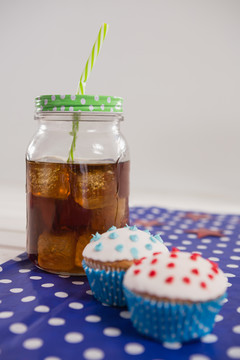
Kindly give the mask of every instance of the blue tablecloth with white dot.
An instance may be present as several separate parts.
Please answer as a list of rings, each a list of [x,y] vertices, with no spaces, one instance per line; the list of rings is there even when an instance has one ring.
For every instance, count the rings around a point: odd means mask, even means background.
[[[205,257],[219,263],[220,268],[225,272],[228,278],[228,300],[216,318],[216,323],[212,333],[198,340],[187,344],[173,343],[165,343],[161,344],[143,337],[136,332],[129,319],[130,315],[126,308],[116,308],[104,306],[95,300],[89,287],[86,277],[76,277],[60,276],[46,273],[34,267],[24,254],[1,265],[0,270],[0,359],[27,360],[69,360],[74,359],[95,360],[108,359],[121,360],[125,359],[152,360],[182,359],[193,360],[209,360],[240,359],[240,273],[239,269],[240,261],[240,216],[212,214],[195,219],[187,216],[184,211],[175,211],[154,207],[136,207],[131,209],[131,224],[138,223],[148,229],[153,233],[160,233],[166,244],[170,249],[173,245],[181,250],[198,251]],[[186,230],[205,228],[213,230],[222,230],[222,236],[218,237],[209,236],[199,239],[196,234],[187,233]]]

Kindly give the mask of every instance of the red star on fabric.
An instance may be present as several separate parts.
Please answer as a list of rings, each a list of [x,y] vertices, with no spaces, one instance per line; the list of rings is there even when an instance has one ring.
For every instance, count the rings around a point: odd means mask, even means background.
[[[195,229],[185,230],[186,233],[189,233],[196,234],[198,239],[211,236],[216,237],[220,237],[224,236],[223,232],[220,230],[214,230],[203,228],[197,228],[199,229]]]
[[[187,213],[184,217],[184,218],[188,218],[194,221],[197,221],[203,219],[210,219],[211,217],[210,215],[206,214],[199,214],[191,213]]]
[[[139,220],[141,219],[134,221],[134,225],[138,226],[147,227],[155,227],[164,225],[164,223],[162,223],[156,220]]]

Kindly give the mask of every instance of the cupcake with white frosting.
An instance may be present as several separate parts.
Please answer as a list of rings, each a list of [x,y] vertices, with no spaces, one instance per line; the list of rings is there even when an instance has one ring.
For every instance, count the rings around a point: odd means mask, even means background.
[[[122,283],[123,277],[127,269],[134,263],[141,263],[140,259],[160,253],[168,253],[168,248],[164,245],[160,235],[153,236],[147,231],[141,231],[135,226],[128,226],[118,229],[113,226],[105,233],[101,235],[97,233],[95,234],[88,245],[84,248],[83,255],[83,267],[88,278],[89,283],[94,296],[100,301],[109,305],[118,306],[126,306],[126,301],[122,289]]]
[[[158,254],[143,260],[141,263],[131,266],[126,273],[123,282],[123,287],[128,306],[131,313],[131,319],[135,328],[142,334],[153,338],[162,342],[183,342],[193,340],[209,333],[213,328],[215,316],[219,311],[223,303],[226,296],[227,280],[225,276],[215,263],[203,258],[198,253],[178,252],[175,248],[173,252]]]

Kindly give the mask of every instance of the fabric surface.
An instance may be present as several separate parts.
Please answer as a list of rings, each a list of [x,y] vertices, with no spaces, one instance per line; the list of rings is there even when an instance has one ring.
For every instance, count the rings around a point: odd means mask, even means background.
[[[149,208],[137,207],[131,209],[131,225],[135,224],[141,228],[149,229],[153,234],[160,233],[166,245],[169,249],[173,246],[183,250],[201,252],[203,256],[218,263],[220,267],[227,275],[229,284],[227,301],[216,318],[216,323],[212,333],[196,341],[184,344],[176,343],[160,343],[146,338],[136,332],[129,319],[129,313],[126,308],[116,308],[103,305],[93,298],[86,277],[74,277],[60,276],[46,273],[36,268],[27,258],[26,254],[22,254],[0,266],[0,359],[27,360],[25,359],[58,360],[84,359],[89,360],[113,359],[118,360],[127,359],[152,360],[182,359],[193,360],[209,360],[240,359],[240,273],[239,269],[240,261],[240,216],[232,215],[204,214],[188,213],[181,211],[174,211],[153,207]],[[199,228],[211,229],[210,233],[202,230],[198,232]]]

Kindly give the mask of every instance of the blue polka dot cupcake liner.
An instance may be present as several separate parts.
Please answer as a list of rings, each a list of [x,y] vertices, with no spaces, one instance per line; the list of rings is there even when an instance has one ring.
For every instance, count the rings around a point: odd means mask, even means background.
[[[224,302],[227,295],[226,293],[215,300],[190,304],[184,304],[147,299],[133,293],[125,287],[123,289],[129,310],[131,314],[131,321],[138,332],[145,336],[150,337],[160,342],[185,342],[193,340],[203,336],[211,332],[214,324],[215,318]]]
[[[93,294],[96,299],[101,302],[112,306],[116,306],[121,307],[126,306],[126,300],[123,292],[122,285],[124,275],[126,271],[120,270],[121,271],[114,270],[110,271],[110,270],[95,269],[88,266],[84,260],[83,260],[82,264],[88,279],[89,284]]]

